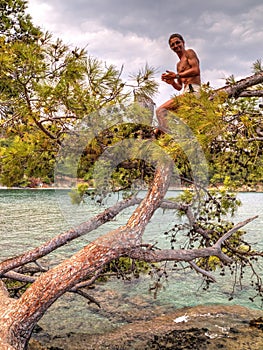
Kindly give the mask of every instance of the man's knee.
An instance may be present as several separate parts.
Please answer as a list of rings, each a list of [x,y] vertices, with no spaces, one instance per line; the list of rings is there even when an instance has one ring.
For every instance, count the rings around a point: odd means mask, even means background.
[[[165,123],[165,120],[167,116],[168,111],[167,110],[167,109],[161,106],[156,109],[156,114],[159,124],[162,125]]]
[[[156,110],[156,114],[158,115],[163,114],[167,112],[167,109],[162,106],[164,105],[159,106]]]

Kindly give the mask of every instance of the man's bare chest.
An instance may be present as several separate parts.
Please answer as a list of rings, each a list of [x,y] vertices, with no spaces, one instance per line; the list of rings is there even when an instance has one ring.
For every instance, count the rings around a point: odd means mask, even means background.
[[[182,58],[178,63],[177,66],[177,70],[178,72],[182,72],[190,68],[191,68],[191,66],[188,61],[187,57]]]

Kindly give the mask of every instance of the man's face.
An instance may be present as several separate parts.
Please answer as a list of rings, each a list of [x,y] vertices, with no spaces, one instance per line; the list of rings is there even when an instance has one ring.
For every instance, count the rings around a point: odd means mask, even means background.
[[[175,37],[171,39],[169,45],[170,43],[170,48],[175,52],[177,53],[183,50],[184,48],[184,42],[177,37]]]

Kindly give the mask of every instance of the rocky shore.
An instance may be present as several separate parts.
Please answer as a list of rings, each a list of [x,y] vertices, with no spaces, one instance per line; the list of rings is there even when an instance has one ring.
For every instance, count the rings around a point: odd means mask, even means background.
[[[217,305],[213,306],[200,306],[188,308],[184,308],[179,310],[139,320],[131,321],[121,326],[112,331],[102,334],[85,334],[69,333],[60,337],[59,335],[50,337],[42,328],[36,329],[29,346],[29,350],[139,350],[162,349],[170,349],[179,350],[183,349],[202,350],[214,350],[218,349],[231,350],[258,350],[263,349],[263,312],[259,310],[253,310],[238,306],[228,306]]]

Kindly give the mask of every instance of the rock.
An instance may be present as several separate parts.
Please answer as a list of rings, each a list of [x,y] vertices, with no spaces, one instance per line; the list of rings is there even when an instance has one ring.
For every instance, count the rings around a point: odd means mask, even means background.
[[[34,333],[36,334],[42,332],[40,331],[44,331],[43,330],[42,326],[41,328],[38,324],[34,327],[33,332]]]
[[[251,324],[257,324],[261,320],[260,311],[252,310],[238,306],[201,306],[190,308],[186,308],[163,314],[156,315],[147,313],[146,318],[136,316],[131,323],[120,324],[118,328],[103,333],[93,334],[70,333],[70,337],[53,337],[52,341],[47,343],[48,347],[43,349],[51,350],[50,345],[53,349],[74,350],[137,350],[164,349],[183,350],[187,349],[196,350],[214,350],[218,349],[231,350],[254,350],[263,349],[263,343],[262,330],[257,327],[251,325],[247,320],[256,320]],[[183,315],[187,322],[174,322],[175,319],[183,319]]]
[[[250,320],[249,324],[251,327],[255,327],[261,330],[263,330],[263,317],[258,317],[260,318]]]

